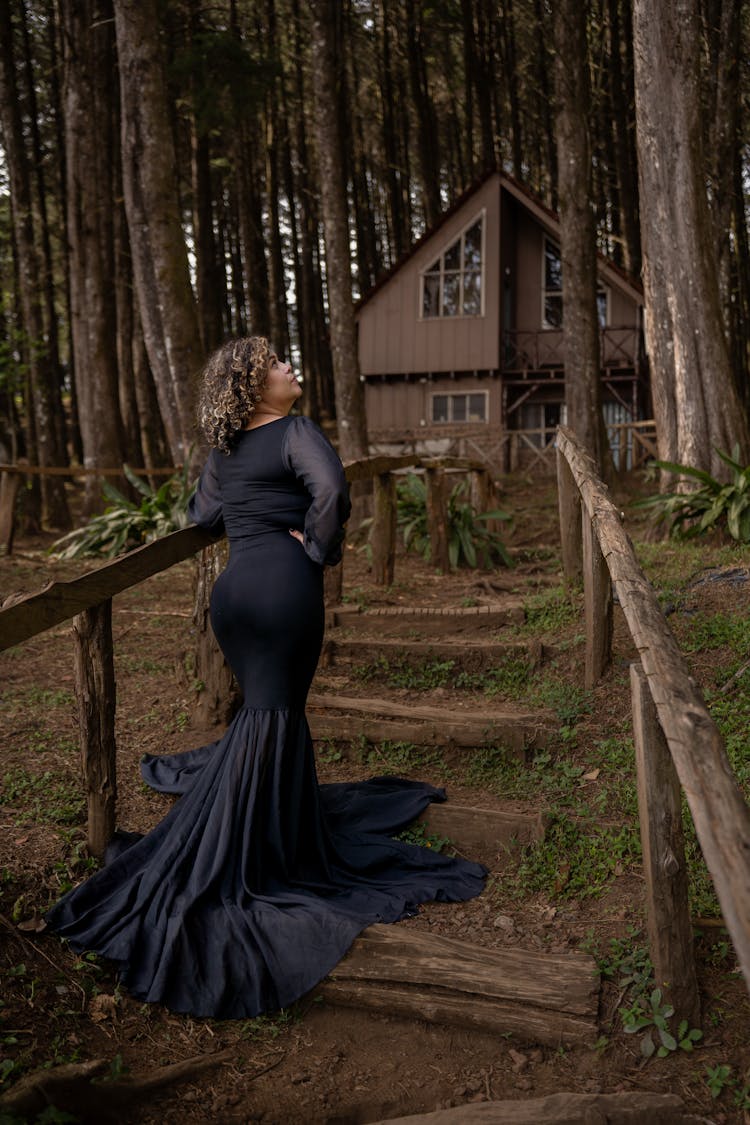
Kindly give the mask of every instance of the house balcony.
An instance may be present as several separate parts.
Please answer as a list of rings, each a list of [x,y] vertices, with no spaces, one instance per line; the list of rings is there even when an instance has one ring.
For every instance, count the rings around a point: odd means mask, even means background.
[[[564,377],[564,343],[562,329],[542,329],[537,330],[508,330],[503,333],[501,370],[507,382],[523,381],[541,376],[552,379]],[[618,373],[630,378],[644,375],[644,353],[641,329],[633,326],[608,326],[600,330],[600,350],[603,374],[610,377]]]

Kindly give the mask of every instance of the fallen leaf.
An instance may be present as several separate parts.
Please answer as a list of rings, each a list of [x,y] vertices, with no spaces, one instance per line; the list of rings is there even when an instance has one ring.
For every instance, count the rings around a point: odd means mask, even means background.
[[[27,932],[42,933],[46,928],[46,923],[42,917],[35,913],[31,918],[25,919],[17,924],[17,929],[23,932]]]
[[[589,781],[595,781],[598,777],[601,771],[597,768],[583,775],[583,779]]]
[[[93,997],[89,1005],[89,1015],[94,1022],[103,1022],[108,1019],[114,1019],[116,1014],[117,1002],[114,996],[102,993]]]

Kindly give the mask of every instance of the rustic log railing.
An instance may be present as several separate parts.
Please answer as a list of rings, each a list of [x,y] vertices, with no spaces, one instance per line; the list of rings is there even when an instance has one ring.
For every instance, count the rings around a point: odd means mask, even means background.
[[[72,618],[75,649],[75,691],[78,707],[83,773],[88,805],[88,846],[91,854],[101,857],[114,831],[116,796],[115,709],[116,705],[112,631],[112,597],[204,550],[204,571],[210,576],[216,560],[211,558],[216,539],[194,525],[143,546],[74,580],[54,581],[35,594],[7,597],[0,610],[0,651],[6,650]],[[409,467],[424,470],[427,477],[430,531],[435,565],[448,567],[445,527],[446,473],[458,470],[471,473],[473,493],[480,503],[488,500],[490,485],[485,465],[459,458],[428,459],[407,455],[399,457],[376,456],[345,464],[349,483],[373,478],[375,486],[375,514],[373,530],[373,563],[375,580],[389,585],[393,579],[396,538],[395,482],[391,473]],[[326,597],[340,597],[342,566],[327,568]],[[224,666],[214,639],[209,643],[216,655],[213,674],[220,680],[225,679]],[[205,606],[196,608],[198,631],[207,629]]]
[[[683,1018],[698,1019],[699,1003],[692,950],[693,941],[687,896],[687,879],[681,819],[680,785],[684,790],[700,844],[746,982],[750,990],[750,811],[731,767],[723,741],[659,605],[655,591],[643,573],[618,512],[593,463],[572,432],[560,426],[557,437],[558,486],[564,572],[569,581],[583,575],[586,624],[585,679],[589,688],[599,680],[611,659],[613,585],[641,662],[631,665],[631,680],[641,833],[646,881],[649,939],[658,984],[667,986],[676,1010]]]

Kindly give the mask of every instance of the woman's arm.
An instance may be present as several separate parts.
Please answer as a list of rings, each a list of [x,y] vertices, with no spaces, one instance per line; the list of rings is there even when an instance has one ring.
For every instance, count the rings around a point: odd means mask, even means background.
[[[282,457],[287,467],[303,482],[312,500],[306,514],[302,542],[309,557],[321,565],[334,565],[341,560],[344,525],[350,514],[351,508],[348,485],[342,464],[335,450],[317,425],[307,417],[297,417],[287,429],[282,446]]]
[[[191,521],[218,537],[224,534],[223,510],[217,468],[217,460],[220,455],[218,451],[213,448],[202,471],[195,491],[188,503],[187,511]]]

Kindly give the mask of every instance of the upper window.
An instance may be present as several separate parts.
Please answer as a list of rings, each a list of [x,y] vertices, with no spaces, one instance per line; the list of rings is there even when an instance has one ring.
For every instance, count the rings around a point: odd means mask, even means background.
[[[483,217],[479,217],[465,230],[422,275],[422,318],[427,318],[482,315],[483,267]]]
[[[560,249],[549,239],[545,237],[544,244],[543,322],[545,328],[562,328],[563,310],[562,283],[562,266]],[[607,323],[607,288],[599,281],[597,289],[597,310],[599,327],[604,328]]]

